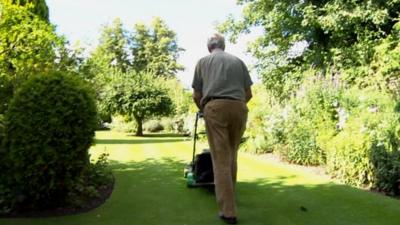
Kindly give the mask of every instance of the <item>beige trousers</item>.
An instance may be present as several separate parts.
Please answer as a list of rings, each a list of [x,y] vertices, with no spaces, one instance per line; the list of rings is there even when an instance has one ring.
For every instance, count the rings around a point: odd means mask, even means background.
[[[245,130],[248,110],[246,105],[243,101],[218,99],[208,102],[204,109],[204,116],[208,140],[212,157],[214,171],[215,193],[220,212],[225,216],[230,217],[236,217],[235,187],[237,174],[237,152],[241,138]]]

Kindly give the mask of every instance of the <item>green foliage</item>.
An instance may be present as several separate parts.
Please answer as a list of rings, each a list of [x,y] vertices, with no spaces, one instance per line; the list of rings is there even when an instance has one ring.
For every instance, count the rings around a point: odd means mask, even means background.
[[[73,77],[67,73],[50,73],[33,76],[21,86],[12,100],[5,117],[5,133],[4,144],[6,152],[4,162],[8,171],[9,187],[13,187],[14,203],[34,208],[49,207],[55,204],[62,203],[67,200],[69,191],[81,182],[83,173],[89,164],[88,150],[92,143],[96,126],[96,107],[91,89],[77,77]]]
[[[303,84],[299,90],[286,107],[287,115],[285,122],[285,128],[284,132],[286,141],[286,148],[283,148],[283,156],[289,161],[300,164],[313,165],[321,165],[325,164],[326,156],[324,145],[324,141],[332,136],[335,132],[335,126],[338,121],[336,109],[339,95],[340,92],[327,80],[312,80]]]
[[[111,114],[117,112],[112,110],[109,99],[104,99],[111,94],[107,92],[111,89],[109,84],[115,81],[115,76],[129,76],[130,71],[134,71],[138,74],[152,74],[153,79],[163,78],[162,86],[168,89],[168,94],[171,98],[176,109],[175,113],[180,114],[187,111],[190,101],[187,94],[182,87],[174,77],[177,71],[184,69],[181,65],[177,63],[177,58],[182,50],[177,44],[176,34],[168,28],[164,21],[159,18],[155,18],[150,28],[143,24],[136,24],[134,30],[130,31],[124,29],[123,25],[120,19],[116,19],[112,25],[104,26],[101,34],[100,43],[89,59],[86,60],[83,67],[96,90],[98,103],[99,113],[101,116],[101,120],[106,121],[111,118]],[[143,115],[130,116],[136,120],[139,130],[142,129]],[[149,79],[144,83],[155,83]],[[130,111],[138,112],[137,108]],[[125,111],[121,114],[128,115]],[[169,78],[171,80],[164,80],[164,78]],[[149,112],[146,114],[153,114]],[[144,96],[142,98],[148,98]]]
[[[132,71],[127,73],[118,73],[115,75],[104,93],[103,100],[110,112],[128,116],[136,121],[138,128],[135,134],[139,136],[143,135],[143,129],[142,125],[145,120],[155,116],[165,116],[170,115],[174,111],[172,102],[167,93],[168,93],[161,84],[162,80],[154,80],[154,76],[149,74],[138,74]]]
[[[151,132],[158,132],[164,130],[164,128],[161,122],[157,120],[149,120],[151,121],[147,121],[144,125],[144,130]]]
[[[248,130],[247,128],[244,136],[246,140],[244,147],[245,151],[256,153],[261,153],[272,152],[275,144],[273,139],[269,134],[268,129],[273,129],[274,125],[268,124],[269,118],[274,116],[274,110],[270,109],[272,104],[267,100],[271,100],[270,99],[263,85],[254,85],[252,89],[253,95],[252,99],[248,105],[249,110],[248,121]]]
[[[396,96],[399,96],[400,84],[399,78],[400,68],[400,44],[399,40],[400,36],[400,22],[396,23],[394,32],[387,38],[381,41],[379,45],[376,45],[374,49],[375,51],[372,62],[368,67],[368,70],[361,76],[357,77],[356,82],[362,86],[371,86],[383,90],[388,90],[397,98]]]
[[[273,152],[288,161],[299,164],[312,165],[325,165],[328,173],[337,179],[347,184],[374,188],[389,194],[399,194],[400,168],[399,159],[400,155],[399,146],[400,146],[398,105],[391,95],[375,89],[343,88],[338,87],[330,79],[312,80],[305,82],[292,98],[283,105],[271,99],[266,92],[256,86],[254,93],[255,97],[254,102],[250,102],[249,128],[246,132],[247,141],[244,146],[246,151],[258,153]],[[264,102],[259,101],[261,95]]]
[[[170,29],[162,19],[158,17],[155,17],[152,22],[150,27],[140,23],[137,23],[134,28],[130,46],[133,58],[132,66],[138,72],[148,72],[158,77],[173,78],[178,70],[183,70],[183,66],[177,63],[177,59],[180,53],[184,49],[178,47],[176,33]]]
[[[182,65],[178,64],[177,60],[180,52],[184,50],[178,46],[176,35],[166,24],[161,18],[154,18],[150,27],[140,23],[136,24],[133,30],[129,31],[124,28],[120,19],[115,19],[111,25],[105,26],[103,28],[98,46],[93,53],[91,58],[93,63],[98,66],[101,70],[107,69],[110,67],[125,72],[132,69],[139,73],[150,73],[158,77],[173,78],[178,71],[183,69]]]
[[[317,146],[316,135],[314,124],[310,124],[308,120],[302,119],[295,122],[290,119],[287,129],[287,148],[282,148],[281,155],[287,160],[298,164],[307,165],[319,165],[324,163],[325,157],[324,152]]]
[[[47,22],[49,22],[49,10],[45,0],[2,0],[3,2],[8,3],[9,3],[21,6],[26,6],[31,12],[35,14],[42,19]]]
[[[131,120],[133,119],[128,116],[124,115],[117,115],[119,114],[112,116],[112,120],[110,124],[109,125],[110,129],[118,132],[131,133],[137,132],[138,126],[135,120]]]
[[[92,160],[92,161],[89,166],[85,171],[86,177],[88,181],[86,185],[97,187],[100,185],[100,186],[109,185],[113,180],[114,179],[112,175],[108,160],[109,154],[103,153],[96,159],[98,160]]]
[[[121,20],[118,18],[113,21],[112,25],[104,25],[102,29],[99,41],[99,44],[94,52],[93,51],[92,58],[93,62],[102,69],[106,69],[110,67],[126,72],[130,67],[129,55],[127,51],[129,40],[129,33],[124,28]]]
[[[5,133],[5,130],[4,117],[1,113],[0,116],[0,152],[2,148],[1,142],[2,143]]]
[[[278,152],[289,161],[302,164],[325,164],[331,175],[346,183],[356,186],[368,186],[390,193],[399,193],[399,144],[398,129],[399,123],[398,112],[394,111],[400,88],[399,74],[400,68],[399,40],[400,28],[400,0],[380,1],[350,1],[340,0],[306,1],[239,0],[238,3],[244,6],[242,18],[237,19],[231,16],[223,23],[219,25],[219,30],[227,34],[234,42],[241,33],[249,33],[256,26],[265,32],[249,45],[249,50],[258,60],[256,66],[268,94],[263,103],[258,102],[249,118],[252,129],[248,132],[247,149],[253,148],[254,152]]]
[[[4,113],[13,94],[18,87],[32,74],[42,73],[42,71],[48,71],[58,67],[56,61],[62,61],[62,55],[55,53],[64,48],[65,41],[56,35],[53,26],[35,16],[24,7],[16,5],[5,4],[0,10],[0,76],[0,114]]]
[[[398,124],[398,114],[394,111],[395,103],[387,94],[371,90],[366,90],[352,89],[345,92],[341,98],[342,106],[348,117],[342,131],[328,142],[328,154],[327,169],[333,175],[343,182],[357,186],[365,186],[376,187],[387,192],[393,192],[394,183],[400,176],[394,172],[398,170],[396,157],[398,157],[399,138],[396,131]]]
[[[171,99],[173,103],[175,111],[176,116],[182,115],[188,113],[190,105],[193,104],[192,93],[192,92],[185,89],[184,88],[179,80],[175,78],[170,78],[172,79],[167,79],[163,82],[165,89],[168,90],[168,95]]]
[[[219,26],[219,30],[229,35],[232,40],[236,40],[239,34],[249,32],[253,26],[261,28],[264,32],[250,47],[250,51],[259,60],[256,66],[263,79],[264,84],[270,89],[275,96],[281,99],[286,99],[293,93],[304,78],[302,72],[314,67],[318,73],[324,75],[329,74],[334,75],[339,71],[357,69],[343,77],[347,82],[352,83],[356,77],[363,74],[363,66],[369,65],[375,52],[374,48],[380,39],[385,38],[393,32],[397,32],[395,26],[399,16],[400,4],[399,0],[379,1],[332,0],[316,1],[295,1],[287,0],[283,1],[263,0],[241,0],[237,3],[244,5],[243,18],[236,19],[232,16]]]
[[[185,120],[184,116],[176,116],[174,117],[165,117],[161,119],[161,124],[163,127],[165,132],[169,133],[182,134],[186,134],[187,132],[184,127],[185,123],[184,119]]]
[[[400,152],[398,148],[399,143],[399,139],[398,134],[394,134],[394,133],[390,131],[387,135],[388,140],[386,140],[386,144],[390,143],[390,145],[384,145],[380,142],[373,143],[372,148],[372,153],[370,157],[373,165],[374,169],[375,182],[373,187],[379,190],[392,195],[400,195]]]

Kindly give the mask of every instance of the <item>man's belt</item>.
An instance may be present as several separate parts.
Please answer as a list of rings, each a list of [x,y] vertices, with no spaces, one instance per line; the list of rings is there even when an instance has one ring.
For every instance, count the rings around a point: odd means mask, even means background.
[[[220,99],[233,100],[238,100],[236,99],[231,97],[227,97],[218,96],[214,97],[209,97],[208,100],[209,101]]]
[[[239,100],[231,97],[216,96],[212,96],[214,97],[208,97],[206,103],[203,105],[205,105],[211,101],[220,99],[221,101],[222,99],[229,100]]]

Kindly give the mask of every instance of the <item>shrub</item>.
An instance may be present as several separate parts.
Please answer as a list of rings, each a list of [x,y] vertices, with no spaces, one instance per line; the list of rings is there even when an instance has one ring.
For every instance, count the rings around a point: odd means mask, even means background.
[[[18,196],[17,201],[25,206],[37,208],[47,207],[65,201],[69,190],[74,188],[75,183],[82,178],[83,173],[90,163],[88,150],[92,143],[96,126],[96,108],[93,94],[87,85],[77,78],[59,72],[38,76],[34,76],[22,85],[13,98],[5,117],[5,136],[4,141],[6,152],[7,169],[11,177],[11,182],[13,186],[14,196]]]
[[[278,104],[274,105],[268,102],[270,99],[264,87],[259,85],[254,85],[253,90],[254,95],[253,99],[249,102],[248,106],[249,110],[248,118],[248,122],[246,131],[244,135],[245,142],[243,146],[245,151],[253,153],[267,153],[272,152],[274,148],[276,143],[275,136],[276,126],[275,122],[276,122],[275,118],[280,118],[280,115],[276,114],[280,109]]]
[[[348,115],[348,119],[344,125],[342,131],[328,142],[329,147],[328,152],[327,170],[335,177],[345,183],[357,186],[363,186],[372,187],[390,193],[395,192],[395,183],[400,179],[399,152],[400,141],[397,132],[397,128],[399,124],[397,113],[394,111],[395,103],[390,96],[380,91],[352,89],[345,92],[340,101],[344,109]]]
[[[323,165],[326,161],[326,148],[324,142],[332,137],[335,133],[335,125],[337,121],[337,113],[335,109],[340,91],[327,82],[323,81],[312,81],[305,83],[291,100],[283,113],[285,115],[283,135],[286,138],[282,140],[286,147],[278,149],[281,155],[287,160],[298,164],[309,165]]]
[[[147,122],[144,125],[144,129],[150,132],[158,132],[164,130],[164,128],[160,121],[155,120],[151,120]]]
[[[323,164],[325,160],[325,153],[318,146],[316,140],[317,132],[316,134],[315,124],[311,123],[310,119],[304,118],[297,118],[300,120],[291,119],[288,125],[293,127],[287,127],[287,148],[282,148],[281,154],[287,161],[303,165],[316,165]]]
[[[163,117],[161,121],[161,125],[164,127],[164,131],[167,132],[172,133],[176,132],[175,127],[175,118],[167,117]]]
[[[130,118],[129,117],[129,116],[116,115],[112,117],[112,121],[109,126],[110,126],[111,130],[117,131],[118,132],[122,132],[131,133],[136,131],[137,129],[137,125],[135,121]]]

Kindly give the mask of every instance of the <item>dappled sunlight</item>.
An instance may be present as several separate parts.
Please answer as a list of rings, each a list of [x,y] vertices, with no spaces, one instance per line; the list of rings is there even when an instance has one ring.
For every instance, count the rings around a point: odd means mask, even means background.
[[[185,152],[187,156],[188,161],[191,156],[189,151],[191,147],[190,142],[187,141],[187,138],[179,135],[163,134],[154,134],[146,135],[143,137],[137,137],[129,134],[109,131],[101,131],[96,133],[95,143],[90,150],[91,158],[95,159],[103,153],[109,154],[109,159],[113,161],[128,163],[133,161],[135,162],[139,162],[143,160],[157,158],[164,155],[172,158],[172,154],[185,156]]]
[[[314,174],[306,171],[300,170],[297,167],[283,164],[276,161],[266,159],[259,156],[245,153],[239,154],[238,165],[239,169],[238,174],[238,180],[248,181],[264,179],[281,180],[285,185],[289,185],[306,184],[311,186],[320,184],[324,184],[334,182],[327,176],[323,176]]]

